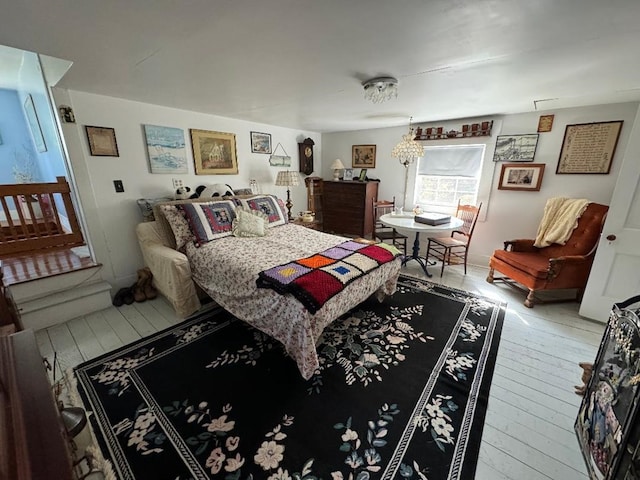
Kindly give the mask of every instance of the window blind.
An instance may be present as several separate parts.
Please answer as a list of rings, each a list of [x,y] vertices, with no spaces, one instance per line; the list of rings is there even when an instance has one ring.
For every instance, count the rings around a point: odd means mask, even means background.
[[[484,149],[484,145],[465,145],[463,146],[431,147],[425,147],[425,155],[419,160],[418,171],[418,175],[452,176],[475,177],[479,176],[481,168]]]

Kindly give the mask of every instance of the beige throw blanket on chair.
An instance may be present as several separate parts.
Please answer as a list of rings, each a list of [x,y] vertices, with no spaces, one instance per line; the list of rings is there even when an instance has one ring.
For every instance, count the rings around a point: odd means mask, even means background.
[[[555,197],[547,200],[541,222],[538,228],[534,246],[539,248],[548,246],[554,243],[564,245],[567,241],[576,227],[578,220],[585,210],[590,202],[585,199],[573,199],[562,197]]]

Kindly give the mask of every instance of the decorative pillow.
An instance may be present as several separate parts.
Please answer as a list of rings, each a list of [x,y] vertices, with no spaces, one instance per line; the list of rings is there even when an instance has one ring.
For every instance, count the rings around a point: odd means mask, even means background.
[[[154,205],[160,202],[164,202],[172,200],[171,198],[167,197],[159,197],[161,198],[148,199],[142,198],[137,200],[137,204],[142,214],[144,221],[146,222],[155,220],[153,209]]]
[[[181,210],[178,210],[177,205],[160,205],[160,209],[163,214],[173,233],[175,240],[175,248],[181,252],[186,244],[194,239],[193,233],[192,233],[188,223]]]
[[[233,221],[232,230],[234,236],[239,237],[262,237],[267,234],[268,216],[262,212],[253,210],[249,210],[242,207],[236,208],[236,217]]]
[[[190,229],[194,237],[194,242],[198,247],[213,240],[232,235],[232,223],[235,216],[235,209],[234,202],[230,201],[215,201],[213,202],[189,203],[178,205],[177,208],[182,211],[188,223]]]
[[[235,199],[242,206],[251,210],[262,212],[268,216],[269,228],[286,224],[287,222],[287,214],[284,205],[277,197],[269,195],[262,195],[244,199]]]

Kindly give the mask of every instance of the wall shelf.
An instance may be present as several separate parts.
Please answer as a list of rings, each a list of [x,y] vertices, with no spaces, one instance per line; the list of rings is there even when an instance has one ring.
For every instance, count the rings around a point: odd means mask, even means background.
[[[490,136],[493,124],[493,121],[483,121],[485,122],[470,124],[466,124],[462,125],[460,130],[456,130],[452,129],[447,131],[442,127],[417,127],[414,140],[437,140],[459,138],[468,138],[486,136]]]

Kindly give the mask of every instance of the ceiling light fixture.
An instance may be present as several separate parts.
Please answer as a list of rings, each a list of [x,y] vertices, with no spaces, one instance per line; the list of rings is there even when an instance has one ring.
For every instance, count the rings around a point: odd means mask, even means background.
[[[365,92],[365,99],[372,101],[374,103],[381,103],[392,98],[397,98],[398,79],[391,77],[378,77],[366,81],[362,84]]]
[[[418,158],[424,156],[424,147],[414,140],[414,136],[412,124],[412,118],[411,116],[409,127],[409,133],[402,136],[402,141],[394,147],[391,153],[392,157],[397,158],[403,166],[407,167]]]

